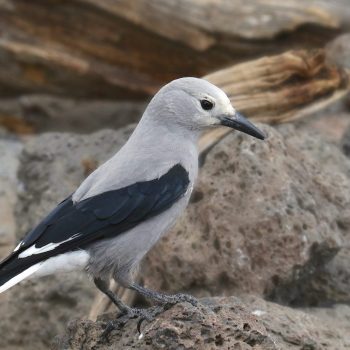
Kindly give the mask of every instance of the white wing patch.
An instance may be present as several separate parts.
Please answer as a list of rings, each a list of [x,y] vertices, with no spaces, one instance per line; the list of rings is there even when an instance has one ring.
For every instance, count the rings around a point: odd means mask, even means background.
[[[58,243],[50,243],[42,247],[38,248],[34,245],[33,245],[18,255],[18,258],[25,258],[33,255],[42,253],[47,252],[53,250],[60,245],[72,240],[76,238],[79,234],[80,233],[78,233],[69,238],[68,239]]]
[[[186,195],[190,193],[192,193],[193,189],[193,182],[190,186],[189,185],[186,191],[185,194]]]
[[[20,248],[23,244],[23,241],[22,241],[15,247],[16,248],[12,251],[15,252],[20,249]]]

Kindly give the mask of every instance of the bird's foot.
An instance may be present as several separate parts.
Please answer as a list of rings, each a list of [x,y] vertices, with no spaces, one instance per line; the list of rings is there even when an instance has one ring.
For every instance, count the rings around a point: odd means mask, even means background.
[[[187,302],[196,307],[200,303],[197,299],[190,295],[181,293],[170,295],[163,294],[148,290],[148,295],[146,295],[161,304],[146,310],[152,309],[152,313],[151,318],[141,316],[138,322],[137,329],[140,335],[141,333],[141,326],[144,321],[152,321],[158,314],[167,310],[172,306],[178,303],[183,302]]]
[[[164,306],[154,306],[146,309],[136,308],[132,308],[128,307],[121,312],[116,319],[111,321],[107,322],[106,326],[101,336],[101,340],[109,341],[107,340],[111,332],[115,330],[122,329],[125,325],[130,319],[140,318],[137,325],[137,330],[141,335],[141,326],[142,322],[146,320],[150,322],[154,320],[156,316],[167,308]]]

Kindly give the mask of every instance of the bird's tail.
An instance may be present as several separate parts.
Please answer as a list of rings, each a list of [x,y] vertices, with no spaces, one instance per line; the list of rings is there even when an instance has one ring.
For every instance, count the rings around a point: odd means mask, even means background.
[[[16,254],[12,252],[12,254],[0,263],[0,294],[18,283],[31,275],[38,270],[41,264],[39,263],[34,264],[22,263]]]

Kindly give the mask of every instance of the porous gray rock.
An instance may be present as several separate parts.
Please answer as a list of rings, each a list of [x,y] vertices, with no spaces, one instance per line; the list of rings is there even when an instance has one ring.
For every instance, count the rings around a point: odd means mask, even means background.
[[[326,45],[326,55],[329,61],[341,67],[348,69],[350,69],[350,36],[349,32],[344,34],[340,35]],[[349,108],[350,105],[350,94],[348,94],[346,101]]]
[[[277,348],[273,341],[268,335],[264,326],[243,305],[240,301],[234,298],[221,299],[215,298],[203,301],[203,305],[196,307],[186,303],[178,304],[161,314],[152,323],[143,322],[141,338],[137,331],[137,320],[130,320],[123,329],[114,331],[108,339],[102,341],[101,337],[104,327],[104,322],[116,316],[111,314],[105,316],[95,323],[88,321],[73,321],[69,325],[65,336],[55,338],[53,349],[59,350],[68,349],[74,350],[81,349],[82,343],[85,350],[92,349],[143,349],[147,350],[156,349],[184,349],[191,350],[200,349],[204,350],[208,349],[267,349],[272,350]]]
[[[322,307],[302,309],[294,309],[264,300],[255,296],[245,295],[241,300],[266,328],[268,334],[273,338],[279,349],[313,349],[346,350],[350,345],[349,324],[344,323],[349,321],[350,313],[350,308],[345,305],[339,305],[339,307],[328,308]]]
[[[342,150],[346,156],[350,158],[350,126],[344,133],[341,140],[341,146]]]
[[[105,130],[89,135],[81,135],[53,133],[43,134],[30,140],[24,147],[23,152],[20,158],[19,177],[21,189],[16,210],[16,216],[18,227],[18,237],[20,237],[40,220],[60,201],[72,192],[79,184],[94,168],[107,159],[123,145],[133,129],[133,125],[117,131]],[[3,316],[0,325],[0,346],[1,350],[18,349],[36,350],[47,349],[52,338],[63,330],[68,320],[74,317],[82,317],[88,314],[94,296],[96,292],[92,282],[83,274],[75,273],[56,275],[30,281],[25,281],[1,295],[6,297],[6,301],[0,304],[0,312]]]
[[[180,221],[168,236],[161,240],[148,257],[144,267],[144,281],[147,286],[168,292],[185,291],[199,296],[212,295],[238,295],[253,293],[293,305],[312,305],[337,301],[337,290],[327,291],[328,286],[338,288],[330,281],[314,285],[320,276],[331,276],[324,271],[332,264],[336,255],[345,248],[348,232],[345,223],[350,206],[350,162],[337,147],[310,130],[296,130],[291,125],[278,128],[263,127],[269,136],[266,142],[257,141],[240,133],[234,133],[223,140],[208,154],[192,198],[192,203]],[[350,295],[348,291],[341,301],[350,300]],[[343,271],[349,270],[349,266],[341,265]]]
[[[153,350],[160,349],[212,350],[216,349],[229,350],[236,349],[247,350],[251,349],[262,350],[285,349],[320,349],[345,350],[350,343],[347,335],[338,330],[336,326],[330,326],[317,317],[290,308],[267,302],[259,298],[247,296],[244,302],[234,297],[202,299],[200,307],[194,307],[186,303],[179,304],[161,314],[152,323],[143,322],[141,338],[136,330],[137,320],[131,320],[120,330],[113,331],[108,339],[101,339],[101,335],[104,329],[105,322],[114,317],[114,314],[105,315],[97,322],[81,320],[72,321],[68,326],[65,334],[56,338],[53,343],[52,350],[75,350],[82,349],[86,350],[137,349]]]
[[[14,216],[14,207],[16,203],[17,193],[17,170],[19,163],[19,157],[22,147],[22,143],[18,140],[9,138],[4,136],[4,137],[0,139],[0,224],[0,259],[13,243],[15,234],[16,224]]]

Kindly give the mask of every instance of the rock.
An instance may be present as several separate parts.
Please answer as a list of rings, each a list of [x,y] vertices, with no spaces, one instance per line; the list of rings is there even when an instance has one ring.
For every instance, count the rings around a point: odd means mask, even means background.
[[[1,138],[0,141],[0,204],[0,257],[2,257],[9,248],[9,246],[13,244],[16,226],[14,215],[14,208],[17,196],[17,170],[19,162],[19,157],[22,147],[22,143],[17,140],[6,138]]]
[[[69,275],[60,275],[41,278],[40,280],[27,281],[13,288],[4,294],[6,301],[0,304],[0,310],[2,317],[0,328],[1,335],[0,344],[0,348],[4,350],[20,349],[37,350],[41,350],[48,349],[51,339],[56,335],[63,330],[68,321],[74,317],[85,317],[87,314],[95,293],[95,289],[92,282],[84,275],[76,273],[72,273]]]
[[[323,324],[330,329],[338,329],[341,334],[343,335],[344,343],[350,344],[350,306],[343,304],[336,304],[331,307],[313,308],[302,309],[303,311],[316,317],[319,319],[321,319]]]
[[[80,182],[99,164],[107,159],[123,145],[134,127],[130,126],[119,131],[105,130],[89,135],[82,135],[51,133],[41,135],[30,140],[24,147],[19,168],[19,178],[22,190],[19,195],[18,203],[16,209],[16,215],[18,226],[18,236],[21,236],[33,226],[61,200],[71,193]],[[82,317],[88,314],[94,296],[96,292],[92,282],[86,277],[78,273],[72,273],[68,276],[63,274],[30,281],[26,281],[3,294],[7,298],[6,302],[0,304],[0,311],[2,318],[0,325],[0,348],[4,350],[18,348],[33,350],[47,349],[51,338],[63,331],[68,320],[74,317]]]
[[[350,68],[350,34],[346,33],[339,36],[329,43],[327,44],[326,49],[327,55],[330,60],[336,64],[345,68]]]
[[[339,36],[326,45],[326,55],[329,61],[341,67],[348,69],[350,68],[350,34],[346,33]],[[348,107],[350,106],[350,95],[348,95],[346,100]]]
[[[156,320],[149,323],[143,322],[142,337],[138,335],[136,328],[137,320],[130,320],[123,329],[112,332],[108,340],[100,340],[104,327],[103,322],[113,318],[112,314],[102,317],[99,322],[81,320],[73,321],[69,324],[65,335],[56,338],[52,347],[56,350],[64,350],[93,349],[97,350],[118,349],[143,349],[147,350],[156,349],[184,349],[188,350],[203,349],[243,349],[257,349],[261,350],[284,349],[345,349],[349,344],[349,339],[334,327],[329,327],[323,324],[322,320],[297,310],[271,303],[255,297],[247,297],[247,305],[234,297],[208,298],[201,300],[202,304],[197,308],[185,303],[179,304],[159,315]]]
[[[312,118],[306,118],[295,124],[297,130],[302,130],[304,129],[316,131],[327,143],[333,143],[339,145],[342,139],[344,134],[344,130],[347,130],[350,125],[350,113],[345,111],[344,110],[344,101],[340,102],[325,111],[320,111],[317,115],[313,115]]]
[[[252,293],[293,305],[312,305],[340,301],[349,302],[349,264],[346,243],[349,230],[350,176],[350,162],[335,145],[327,142],[315,133],[285,125],[276,129],[265,126],[270,138],[264,143],[234,132],[213,148],[207,156],[189,208],[176,227],[152,252],[143,266],[145,283],[150,287],[164,291],[184,290],[199,295],[244,295]],[[105,130],[91,135],[83,135],[48,133],[32,139],[23,150],[18,177],[22,183],[16,212],[19,236],[39,221],[56,203],[74,190],[86,175],[120,148],[134,127],[130,126],[118,131]],[[49,277],[15,287],[7,293],[9,301],[0,305],[2,315],[0,349],[24,347],[28,349],[46,349],[50,338],[62,331],[69,318],[86,316],[95,290],[90,281],[77,274],[71,274],[68,278],[64,276]],[[242,348],[270,346],[270,337],[258,323],[250,328],[260,334],[255,345],[236,345]],[[79,334],[97,334],[102,328],[86,321],[84,328],[79,328]],[[295,334],[301,334],[300,339],[307,339],[302,327],[295,328]],[[192,316],[205,320],[207,316],[194,310]],[[130,334],[128,340],[123,336],[124,343],[137,341]],[[160,338],[150,332],[149,342]],[[222,327],[227,322],[218,320],[216,324]],[[288,325],[282,337],[288,339]],[[226,328],[219,328],[224,336]]]
[[[343,135],[341,142],[341,147],[344,153],[347,157],[350,157],[350,126],[345,132]]]
[[[22,143],[18,140],[9,138],[5,133],[0,136],[0,213],[0,260],[7,254],[14,244],[15,238],[16,224],[14,214],[14,209],[17,197],[17,170],[19,163],[19,154],[22,148]],[[7,297],[5,294],[0,294],[0,305],[6,303]]]
[[[315,275],[307,285],[306,290],[300,296],[300,298],[304,298],[310,305],[316,305],[320,303],[327,304],[331,304],[335,302],[342,303],[349,303],[350,277],[350,248],[347,246],[342,248],[334,258],[322,268]]]
[[[162,239],[145,260],[143,277],[146,285],[155,289],[172,292],[182,290],[199,296],[214,295],[238,295],[253,293],[293,305],[313,305],[336,300],[337,291],[327,292],[328,284],[313,286],[319,276],[329,276],[325,271],[339,251],[345,247],[348,230],[342,223],[350,209],[350,163],[335,145],[326,142],[315,133],[311,134],[306,130],[296,130],[291,126],[283,126],[278,130],[268,127],[263,128],[270,135],[266,142],[257,141],[245,135],[234,133],[222,141],[208,154],[192,198],[192,202],[185,214],[169,235]],[[341,301],[350,300],[350,295],[348,291]],[[343,265],[341,270],[346,271],[349,265]]]
[[[340,308],[317,308],[297,310],[266,301],[254,296],[246,295],[241,299],[245,304],[249,306],[249,309],[266,328],[268,334],[272,336],[274,340],[280,349],[321,349],[344,350],[348,348],[350,344],[349,329],[349,324],[343,324],[350,318],[350,308],[340,304]],[[341,313],[339,309],[343,310]]]
[[[14,132],[20,133],[57,131],[65,131],[81,133],[88,133],[105,128],[116,129],[139,120],[145,108],[145,104],[141,102],[133,102],[123,101],[74,99],[44,95],[26,95],[15,98],[3,98],[0,102],[0,125],[4,123],[6,127]]]

